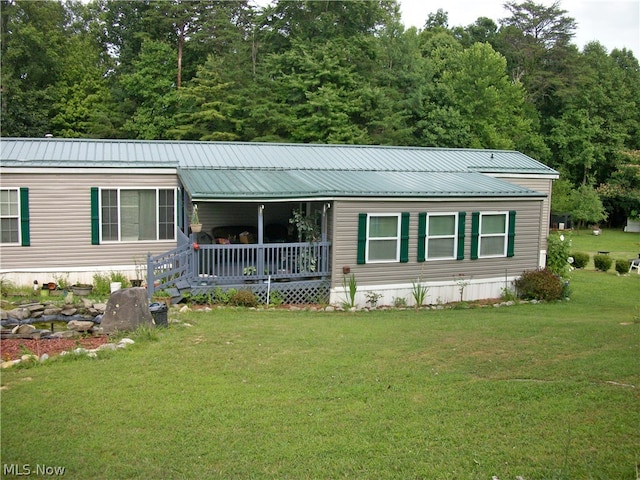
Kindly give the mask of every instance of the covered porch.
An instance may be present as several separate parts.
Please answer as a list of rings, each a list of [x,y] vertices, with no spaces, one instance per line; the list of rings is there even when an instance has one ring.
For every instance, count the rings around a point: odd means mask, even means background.
[[[193,201],[187,197],[183,204],[181,228],[177,231],[177,247],[167,252],[147,258],[147,284],[150,297],[162,290],[175,303],[186,295],[213,295],[217,292],[243,289],[252,291],[261,303],[267,303],[274,291],[286,303],[316,303],[328,300],[331,275],[331,243],[328,238],[328,217],[331,204],[326,202],[280,202],[274,203]],[[201,232],[192,232],[189,223],[190,214],[196,204],[202,227]]]

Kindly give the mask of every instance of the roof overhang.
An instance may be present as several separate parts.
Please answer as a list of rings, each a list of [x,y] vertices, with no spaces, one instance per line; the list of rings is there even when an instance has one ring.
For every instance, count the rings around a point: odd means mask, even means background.
[[[250,201],[332,198],[450,198],[458,197],[475,198],[545,197],[545,194],[487,175],[475,172],[417,172],[371,171],[304,170],[220,169],[179,169],[178,174],[185,189],[194,201],[221,200]]]

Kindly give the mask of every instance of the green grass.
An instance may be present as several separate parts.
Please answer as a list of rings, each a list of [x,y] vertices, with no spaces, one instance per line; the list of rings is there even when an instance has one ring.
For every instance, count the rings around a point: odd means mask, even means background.
[[[640,459],[640,320],[638,316],[640,277],[582,271],[573,273],[571,302],[462,310],[334,313],[222,309],[181,315],[193,327],[174,325],[143,342],[103,358],[54,363],[2,371],[2,464],[65,466],[67,478],[239,478],[318,479],[351,478],[500,479],[635,479]]]
[[[593,255],[600,251],[609,251],[611,256],[615,259],[627,259],[636,258],[640,252],[640,233],[626,233],[621,230],[607,229],[602,229],[601,235],[597,236],[592,234],[591,230],[586,230],[574,231],[570,233],[572,241],[572,252],[579,251],[584,252],[589,254],[591,258],[589,267],[593,268]]]

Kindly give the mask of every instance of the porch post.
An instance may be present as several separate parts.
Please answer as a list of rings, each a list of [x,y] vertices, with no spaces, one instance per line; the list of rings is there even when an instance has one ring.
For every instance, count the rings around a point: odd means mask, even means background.
[[[263,241],[264,235],[264,218],[263,214],[264,210],[264,206],[265,205],[261,204],[258,207],[258,238],[257,240],[258,244],[263,244],[264,240]]]
[[[332,207],[330,203],[324,203],[322,211],[321,226],[321,238],[322,242],[326,242],[327,240],[328,221],[327,214],[328,209]]]
[[[264,274],[265,270],[264,259],[264,249],[263,245],[264,241],[264,205],[259,203],[258,208],[258,237],[257,241],[258,243],[256,255],[257,255],[256,261],[257,269],[256,273],[260,279]]]

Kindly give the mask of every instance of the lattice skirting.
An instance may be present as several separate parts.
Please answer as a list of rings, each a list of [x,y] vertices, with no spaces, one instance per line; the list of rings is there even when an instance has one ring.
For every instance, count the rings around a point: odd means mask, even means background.
[[[284,304],[309,304],[328,303],[330,295],[330,280],[311,280],[309,281],[272,282],[270,290],[267,283],[227,285],[210,285],[204,286],[200,285],[191,287],[191,294],[210,294],[219,289],[224,293],[231,289],[239,290],[243,289],[252,291],[258,299],[259,303],[266,304],[268,295],[270,295],[272,301],[277,294]]]

